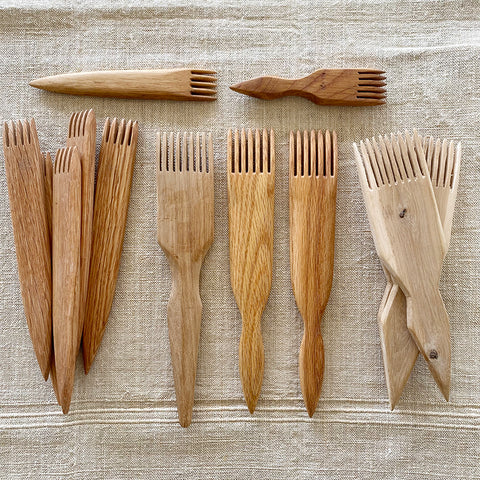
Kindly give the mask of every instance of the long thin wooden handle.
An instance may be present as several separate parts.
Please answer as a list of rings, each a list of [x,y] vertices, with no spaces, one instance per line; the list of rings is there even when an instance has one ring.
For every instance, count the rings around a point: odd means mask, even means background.
[[[320,321],[316,322],[305,322],[305,328],[299,354],[299,368],[301,388],[307,410],[310,417],[314,414],[321,392],[324,373],[324,349],[320,326]]]
[[[175,70],[128,70],[85,72],[65,74],[41,78],[30,82],[31,86],[53,92],[67,94],[106,97],[146,99],[199,100],[190,94],[190,70],[182,69]]]
[[[242,329],[239,346],[239,364],[240,376],[246,402],[249,409],[250,413],[254,412],[261,389],[263,379],[264,365],[264,349],[261,331],[261,320],[262,310],[257,315],[250,317],[242,315]]]
[[[201,263],[182,259],[174,261],[169,257],[172,274],[172,288],[167,310],[168,324],[172,364],[179,421],[182,427],[188,427],[191,422],[194,399],[194,393],[202,312],[202,304],[199,291],[199,282]]]
[[[449,318],[438,288],[431,288],[423,292],[415,292],[415,296],[407,297],[407,326],[418,348],[423,355],[435,380],[446,400],[448,400],[449,396],[451,372],[451,346],[450,341]]]

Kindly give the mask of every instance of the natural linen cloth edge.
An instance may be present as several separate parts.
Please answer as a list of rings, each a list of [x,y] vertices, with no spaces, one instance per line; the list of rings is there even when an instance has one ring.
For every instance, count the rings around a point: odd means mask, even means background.
[[[63,416],[49,384],[42,381],[25,322],[19,287],[4,166],[0,160],[0,320],[0,479],[260,478],[287,479],[471,479],[480,478],[480,380],[479,277],[480,245],[479,92],[480,5],[477,0],[406,0],[266,1],[112,2],[88,0],[77,6],[68,1],[0,1],[0,83],[2,120],[35,117],[43,150],[54,151],[65,143],[70,112],[93,107],[98,118],[98,142],[106,116],[138,119],[140,134],[123,252],[115,299],[103,342],[88,377],[83,374],[79,358],[70,414]],[[351,148],[352,142],[378,134],[417,127],[421,133],[463,141],[461,177],[450,248],[444,266],[441,289],[452,322],[452,401],[445,403],[422,358],[418,360],[395,412],[389,411],[376,318],[385,283],[369,229]],[[215,141],[215,240],[202,270],[201,293],[204,306],[193,423],[186,431],[178,425],[165,314],[171,282],[167,261],[156,243],[155,132],[160,131],[212,131]],[[292,129],[336,129],[339,140],[339,167],[334,284],[323,322],[326,364],[322,395],[315,416],[309,420],[303,404],[298,376],[298,352],[303,328],[290,287],[288,220],[288,132]],[[225,155],[228,127],[273,127],[277,149],[273,284],[261,326],[265,345],[265,376],[255,415],[248,414],[239,380],[237,348],[242,324],[229,283],[228,226]],[[218,102],[203,103],[121,100],[54,95],[27,87],[32,78],[70,71],[124,68],[164,68],[182,66],[213,68],[219,73]],[[320,107],[298,97],[266,102],[230,92],[228,85],[264,74],[301,77],[320,67],[373,67],[387,70],[388,105],[374,108]]]

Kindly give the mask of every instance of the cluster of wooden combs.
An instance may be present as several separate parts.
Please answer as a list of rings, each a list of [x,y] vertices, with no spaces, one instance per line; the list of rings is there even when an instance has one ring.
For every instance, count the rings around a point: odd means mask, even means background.
[[[396,404],[408,379],[419,352],[423,355],[436,382],[445,398],[449,398],[451,371],[451,353],[449,319],[439,291],[439,286],[442,264],[450,242],[453,215],[457,191],[461,154],[460,143],[428,137],[421,138],[415,131],[413,137],[408,133],[368,139],[360,143],[360,148],[354,145],[361,185],[376,248],[387,279],[387,284],[378,314],[378,319],[388,391],[392,410]]]
[[[183,427],[191,423],[202,306],[199,293],[200,270],[205,255],[213,241],[214,211],[213,168],[213,148],[210,135],[204,134],[166,134],[158,134],[157,182],[158,200],[158,241],[170,263],[173,281],[171,297],[168,306],[168,324],[179,421]],[[227,162],[231,284],[242,318],[242,330],[239,349],[239,367],[244,394],[249,410],[253,414],[261,389],[264,367],[264,351],[261,332],[261,317],[269,295],[272,278],[275,164],[274,132],[265,130],[229,130],[227,138]],[[324,354],[320,323],[330,294],[333,272],[337,170],[337,138],[335,132],[307,131],[290,133],[290,240],[292,285],[297,303],[305,324],[304,338],[300,347],[299,363],[301,386],[308,413],[313,416],[320,395],[324,368]]]
[[[96,189],[95,185],[96,119],[92,110],[75,113],[71,116],[65,147],[58,150],[53,164],[49,153],[42,155],[34,120],[5,123],[3,131],[4,153],[13,229],[24,309],[35,353],[45,380],[50,376],[57,399],[64,413],[68,412],[73,391],[76,360],[82,340],[85,372],[89,370],[101,340],[113,299],[121,252],[137,141],[138,127],[136,122],[115,119],[106,121],[99,156]]]

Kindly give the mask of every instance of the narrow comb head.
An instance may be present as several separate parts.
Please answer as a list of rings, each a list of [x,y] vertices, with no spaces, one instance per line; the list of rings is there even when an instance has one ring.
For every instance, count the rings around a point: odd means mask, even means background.
[[[298,130],[295,135],[293,131],[290,132],[290,172],[292,176],[311,177],[324,177],[326,178],[335,177],[337,173],[337,139],[336,132],[324,131],[326,132],[312,130],[310,133],[306,131],[302,133]]]
[[[356,98],[361,101],[365,102],[365,104],[374,105],[384,104],[386,97],[386,88],[382,88],[386,86],[386,79],[384,71],[371,69],[366,69],[362,70],[358,70],[358,76]]]
[[[37,131],[36,130],[35,122],[32,118],[30,121],[24,120],[5,122],[3,132],[4,145],[8,148],[12,147],[25,146],[38,143]]]
[[[106,143],[113,145],[131,147],[134,143],[136,146],[136,142],[138,131],[138,124],[136,121],[121,119],[120,121],[116,118],[113,119],[107,118],[105,124],[103,134],[102,143]]]
[[[424,141],[424,146],[426,161],[433,187],[440,187],[453,189],[458,178],[459,165],[460,161],[460,144],[455,145],[453,141],[442,140],[431,137]]]
[[[68,147],[64,147],[57,150],[55,158],[54,167],[54,174],[58,175],[59,174],[67,173],[69,171],[73,149]]]
[[[209,70],[190,70],[190,94],[200,99],[209,100],[215,100],[217,91],[216,92],[217,83],[216,72]]]
[[[199,132],[194,135],[193,132],[178,133],[175,135],[172,131],[168,134],[159,132],[157,135],[157,154],[158,168],[159,172],[192,172],[209,174],[213,169],[213,143],[211,133]]]
[[[86,129],[87,119],[89,115],[93,115],[93,110],[91,109],[80,112],[76,112],[72,114],[70,119],[69,126],[68,137],[71,138],[79,137],[85,135]]]
[[[258,130],[250,130],[246,131],[242,128],[241,132],[229,130],[227,138],[227,163],[232,174],[269,174],[273,172],[275,155],[274,144],[274,134],[272,129],[269,133],[265,128],[263,131]]]

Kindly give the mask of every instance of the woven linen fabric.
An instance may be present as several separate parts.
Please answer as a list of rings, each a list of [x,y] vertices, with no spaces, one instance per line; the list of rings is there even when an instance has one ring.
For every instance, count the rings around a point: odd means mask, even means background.
[[[210,0],[196,1],[85,0],[81,1],[0,1],[0,120],[35,117],[42,149],[54,152],[65,143],[70,113],[93,107],[98,120],[97,146],[106,116],[139,120],[139,138],[126,231],[115,298],[103,340],[89,375],[85,377],[79,356],[70,414],[62,415],[49,381],[44,383],[35,358],[23,311],[16,262],[3,157],[0,162],[0,479],[182,479],[187,478],[266,479],[480,479],[480,324],[479,320],[480,210],[480,3],[476,0],[440,0],[231,1]],[[378,134],[416,128],[421,133],[463,141],[461,176],[450,247],[444,266],[440,288],[451,319],[452,355],[451,402],[444,401],[423,359],[419,358],[395,411],[389,408],[376,316],[386,282],[373,244],[356,170],[351,142]],[[167,261],[156,241],[155,138],[156,131],[212,131],[215,143],[215,239],[200,276],[203,314],[192,425],[187,430],[178,426],[166,318],[171,279]],[[303,404],[298,373],[298,352],[304,328],[290,286],[288,194],[288,134],[291,129],[327,129],[336,129],[339,140],[339,162],[334,282],[322,325],[326,356],[323,389],[315,416],[310,420]],[[229,280],[226,144],[227,129],[239,127],[273,127],[277,141],[273,286],[261,323],[266,355],[263,385],[255,414],[250,416],[244,401],[238,370],[238,344],[242,325]],[[218,72],[218,101],[209,103],[104,99],[47,93],[27,86],[35,78],[72,71],[186,67],[212,68]],[[324,68],[381,68],[387,71],[388,101],[384,107],[319,107],[301,97],[264,101],[237,94],[227,88],[239,81],[267,74],[296,78]]]

